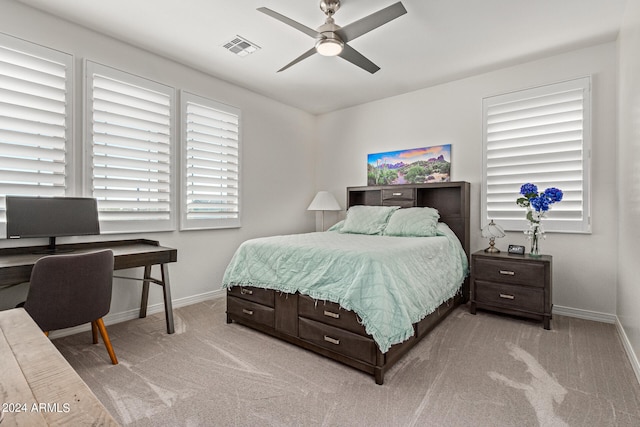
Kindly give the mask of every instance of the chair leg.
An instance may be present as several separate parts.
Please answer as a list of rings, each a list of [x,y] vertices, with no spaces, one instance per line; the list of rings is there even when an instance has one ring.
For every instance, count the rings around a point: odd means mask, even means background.
[[[93,322],[91,322],[92,334],[92,338],[93,344],[97,344],[98,342],[98,329],[95,321]]]
[[[95,324],[101,335],[113,365],[117,365],[118,361],[112,346],[105,326],[102,318],[100,318],[91,323]]]

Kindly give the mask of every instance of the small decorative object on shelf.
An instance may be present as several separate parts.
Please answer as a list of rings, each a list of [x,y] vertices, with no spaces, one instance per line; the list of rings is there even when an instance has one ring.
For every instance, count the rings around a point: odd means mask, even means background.
[[[525,253],[525,246],[519,245],[511,245],[511,243],[508,247],[508,253],[511,254],[520,255],[524,255]]]
[[[495,238],[501,238],[505,236],[505,232],[499,225],[495,224],[491,219],[489,224],[482,228],[481,233],[482,237],[489,238],[489,247],[484,250],[485,252],[492,253],[497,253],[501,251],[495,247]]]
[[[563,194],[561,190],[554,187],[547,188],[544,192],[539,193],[536,184],[527,183],[521,186],[520,193],[523,197],[518,198],[516,202],[519,206],[527,209],[526,219],[529,221],[529,229],[524,232],[531,241],[530,256],[539,256],[539,240],[544,237],[544,232],[541,225],[541,221],[549,209],[551,205],[562,200]]]

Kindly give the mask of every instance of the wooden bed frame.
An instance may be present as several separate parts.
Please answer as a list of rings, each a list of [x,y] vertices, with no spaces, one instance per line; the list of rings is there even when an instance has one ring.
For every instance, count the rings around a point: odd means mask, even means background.
[[[382,353],[373,340],[366,332],[355,314],[331,302],[316,301],[305,295],[284,293],[269,289],[235,286],[227,291],[227,323],[235,322],[260,331],[373,375],[377,384],[383,384],[385,372],[405,354],[458,305],[467,301],[469,297],[469,278],[462,285],[460,294],[443,304],[431,314],[414,325],[415,335],[406,341],[392,346],[388,352]],[[347,207],[355,205],[383,205],[407,207],[432,207],[438,209],[441,221],[446,223],[458,237],[468,257],[470,252],[469,225],[470,210],[469,206],[470,186],[468,182],[447,182],[430,184],[354,187],[347,188]]]

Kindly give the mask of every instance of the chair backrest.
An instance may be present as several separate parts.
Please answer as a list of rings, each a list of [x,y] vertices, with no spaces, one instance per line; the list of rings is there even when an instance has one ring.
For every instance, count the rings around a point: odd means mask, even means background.
[[[29,291],[24,308],[31,316],[44,332],[76,326],[94,321],[109,313],[111,300],[114,259],[112,250],[103,250],[98,252],[46,256],[38,260],[32,270]]]

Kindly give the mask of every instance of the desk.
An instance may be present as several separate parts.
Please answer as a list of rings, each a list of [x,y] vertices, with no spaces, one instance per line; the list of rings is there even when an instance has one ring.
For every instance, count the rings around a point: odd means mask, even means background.
[[[174,334],[174,325],[170,286],[167,264],[177,261],[177,250],[170,248],[159,246],[159,242],[145,239],[137,239],[133,240],[127,240],[81,243],[57,245],[58,249],[65,251],[70,250],[74,253],[89,252],[104,249],[111,249],[114,254],[114,270],[119,270],[140,267],[144,267],[144,274],[142,279],[114,276],[127,279],[139,280],[143,282],[139,317],[145,317],[147,312],[149,285],[153,283],[162,286],[163,292],[167,333]],[[37,253],[46,251],[48,246],[37,246],[6,248],[0,248],[0,288],[30,281],[32,267],[37,260],[46,255],[46,253]],[[151,269],[153,265],[160,265],[161,279],[156,279],[151,276]]]
[[[0,411],[4,410],[4,422],[0,425],[15,426],[77,426],[84,425],[117,426],[117,423],[102,404],[31,318],[23,308],[0,311],[0,390]]]

